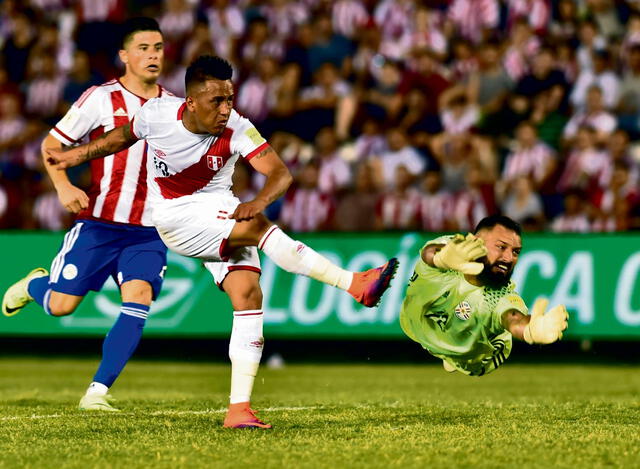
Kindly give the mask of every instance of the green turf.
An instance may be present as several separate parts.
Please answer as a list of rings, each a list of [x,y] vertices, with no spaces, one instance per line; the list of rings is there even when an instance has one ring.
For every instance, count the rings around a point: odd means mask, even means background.
[[[636,367],[557,365],[509,365],[482,379],[446,373],[436,365],[297,365],[278,370],[262,370],[256,382],[254,405],[262,418],[276,427],[270,431],[221,429],[228,386],[228,368],[224,365],[154,362],[132,362],[113,390],[122,414],[82,413],[74,408],[94,369],[96,360],[31,359],[0,359],[0,467],[33,468],[101,467],[136,468],[210,467],[215,468],[414,468],[561,468],[640,467],[640,370]]]

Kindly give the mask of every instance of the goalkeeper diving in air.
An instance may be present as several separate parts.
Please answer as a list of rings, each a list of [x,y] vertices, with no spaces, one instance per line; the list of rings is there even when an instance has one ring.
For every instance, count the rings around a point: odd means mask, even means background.
[[[445,370],[473,376],[482,376],[498,368],[508,357],[512,348],[512,337],[534,344],[550,344],[560,339],[567,326],[568,315],[564,305],[558,305],[547,311],[548,301],[540,298],[533,304],[530,316],[523,300],[515,291],[515,286],[510,279],[522,246],[520,225],[509,218],[497,215],[484,218],[479,222],[473,234],[464,235],[443,236],[426,243],[410,280],[400,315],[400,323],[403,330],[411,339],[419,343],[431,354],[443,360]]]

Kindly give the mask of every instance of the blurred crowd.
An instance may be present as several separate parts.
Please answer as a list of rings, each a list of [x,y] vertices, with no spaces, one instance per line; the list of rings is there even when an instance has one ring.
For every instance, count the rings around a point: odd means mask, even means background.
[[[117,57],[119,41],[117,24],[131,15],[157,17],[165,38],[165,65],[160,84],[182,97],[185,68],[196,56],[207,53],[226,57],[235,67],[236,109],[252,121],[290,167],[296,182],[287,195],[269,208],[269,216],[291,231],[423,230],[428,231],[469,231],[483,216],[499,212],[516,219],[529,231],[606,232],[640,229],[640,0],[234,0],[3,0],[0,9],[0,228],[64,230],[73,219],[61,206],[41,166],[39,147],[42,138],[87,87],[107,80],[123,72]],[[250,200],[263,183],[260,176],[240,162],[235,175],[234,190],[241,200]],[[87,182],[87,170],[80,167],[70,174],[80,187]]]

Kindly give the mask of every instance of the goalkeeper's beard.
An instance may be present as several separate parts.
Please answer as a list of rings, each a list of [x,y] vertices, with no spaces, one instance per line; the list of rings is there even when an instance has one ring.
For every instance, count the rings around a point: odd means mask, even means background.
[[[484,268],[481,273],[477,275],[477,277],[483,285],[497,289],[505,287],[509,284],[513,270],[513,264],[502,263],[508,265],[508,270],[504,272],[494,269],[499,262],[491,263],[488,260],[486,256],[480,259],[484,266]]]

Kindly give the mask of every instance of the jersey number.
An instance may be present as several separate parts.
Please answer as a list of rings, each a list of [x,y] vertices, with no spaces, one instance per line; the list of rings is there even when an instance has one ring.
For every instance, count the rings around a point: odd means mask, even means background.
[[[154,156],[154,165],[156,169],[156,171],[160,173],[163,177],[168,177],[169,173],[167,164],[163,161]]]

